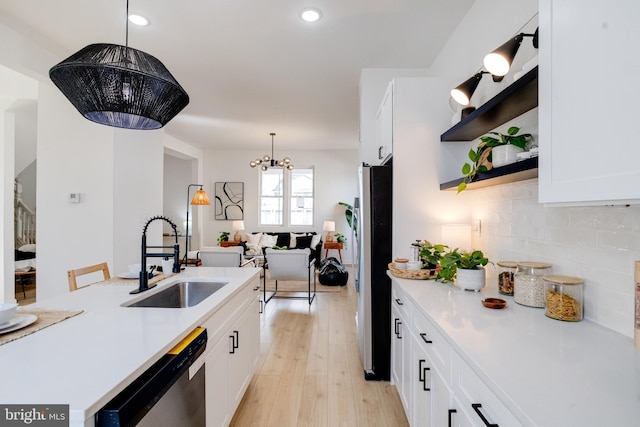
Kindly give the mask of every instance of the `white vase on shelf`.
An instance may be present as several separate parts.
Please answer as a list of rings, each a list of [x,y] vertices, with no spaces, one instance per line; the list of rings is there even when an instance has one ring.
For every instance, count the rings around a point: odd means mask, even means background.
[[[456,273],[456,285],[460,288],[464,290],[471,290],[476,292],[482,289],[485,285],[485,278],[486,276],[484,268],[474,269],[467,269],[457,268]]]
[[[492,148],[492,163],[494,168],[503,166],[517,162],[518,159],[517,154],[525,151],[525,150],[516,146],[509,144],[498,146]]]

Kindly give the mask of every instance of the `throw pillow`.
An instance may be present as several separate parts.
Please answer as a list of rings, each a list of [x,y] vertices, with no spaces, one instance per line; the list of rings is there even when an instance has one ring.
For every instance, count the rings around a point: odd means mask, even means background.
[[[311,242],[313,237],[310,235],[306,236],[300,236],[296,238],[296,248],[301,249],[310,248],[311,246]]]
[[[260,247],[258,244],[254,244],[248,243],[246,245],[246,255],[257,255],[261,254]]]
[[[289,247],[292,249],[297,248],[297,238],[306,236],[309,234],[307,233],[290,233],[290,243]]]
[[[310,246],[312,249],[315,249],[320,242],[322,237],[318,234],[313,234],[312,237],[311,241]]]
[[[248,233],[246,234],[246,238],[247,244],[258,245],[259,245],[261,238],[263,233],[259,232],[260,233]]]
[[[277,241],[277,236],[270,235],[265,233],[260,240],[260,246],[265,247],[272,247],[276,245]]]

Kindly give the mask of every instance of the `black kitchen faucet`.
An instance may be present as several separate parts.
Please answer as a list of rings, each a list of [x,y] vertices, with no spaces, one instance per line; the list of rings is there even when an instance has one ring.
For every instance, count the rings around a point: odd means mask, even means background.
[[[155,216],[148,220],[143,228],[141,248],[141,270],[139,274],[139,288],[129,292],[132,294],[143,292],[156,286],[155,284],[150,286],[148,284],[150,273],[147,272],[146,263],[146,259],[149,257],[166,257],[173,255],[174,259],[172,273],[179,273],[180,269],[179,258],[179,249],[177,227],[171,220],[163,216]],[[175,244],[172,246],[147,246],[146,241],[146,234],[149,224],[156,220],[163,220],[169,223],[173,230],[175,238]],[[170,249],[173,248],[173,254],[161,252],[157,253],[148,253],[147,249]]]

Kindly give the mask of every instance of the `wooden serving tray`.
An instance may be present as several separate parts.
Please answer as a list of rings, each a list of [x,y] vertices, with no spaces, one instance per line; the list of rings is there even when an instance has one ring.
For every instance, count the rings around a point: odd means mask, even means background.
[[[439,271],[443,268],[439,266],[435,269],[408,270],[404,269],[399,269],[395,267],[395,263],[389,263],[388,267],[392,275],[396,277],[408,279],[427,280],[436,278]]]

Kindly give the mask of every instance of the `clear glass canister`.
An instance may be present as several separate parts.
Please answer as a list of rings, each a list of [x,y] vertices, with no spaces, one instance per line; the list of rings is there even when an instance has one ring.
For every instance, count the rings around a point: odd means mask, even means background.
[[[514,275],[516,271],[517,267],[517,263],[508,261],[501,261],[497,262],[498,270],[498,290],[500,294],[512,296],[514,293]]]
[[[548,275],[543,278],[545,289],[545,315],[554,319],[566,321],[581,321],[583,317],[584,304],[583,303],[583,288],[584,284],[582,279],[576,277],[553,275]]]
[[[551,264],[540,262],[519,262],[514,276],[514,301],[522,305],[533,307],[541,308],[545,305],[543,276],[551,274]]]

